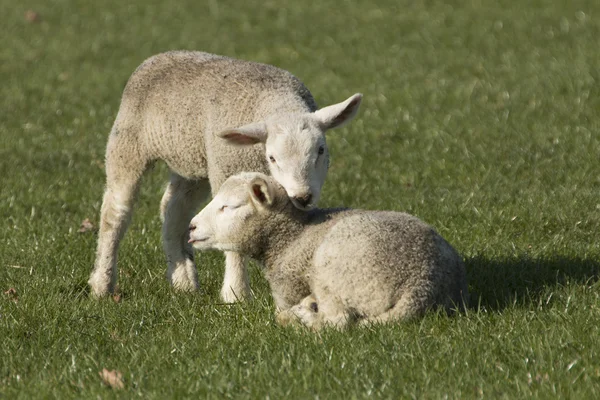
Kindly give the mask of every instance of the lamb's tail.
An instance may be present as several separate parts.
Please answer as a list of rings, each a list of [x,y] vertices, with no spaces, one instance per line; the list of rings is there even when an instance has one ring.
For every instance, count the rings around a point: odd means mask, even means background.
[[[394,321],[400,321],[407,320],[419,317],[423,315],[427,307],[420,298],[416,295],[415,291],[408,291],[402,295],[400,299],[390,308],[386,311],[376,316],[368,316],[365,318],[359,320],[359,324],[364,325],[369,325],[373,323],[386,323]]]

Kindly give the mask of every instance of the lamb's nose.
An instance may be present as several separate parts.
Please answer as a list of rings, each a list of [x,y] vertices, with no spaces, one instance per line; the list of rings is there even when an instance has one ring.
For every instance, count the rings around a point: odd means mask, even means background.
[[[305,207],[310,203],[312,199],[312,194],[310,193],[308,193],[302,196],[295,196],[294,198],[298,204],[299,204],[303,207]]]
[[[193,224],[190,224],[189,227],[189,231],[191,232],[195,230],[196,228],[197,227]]]

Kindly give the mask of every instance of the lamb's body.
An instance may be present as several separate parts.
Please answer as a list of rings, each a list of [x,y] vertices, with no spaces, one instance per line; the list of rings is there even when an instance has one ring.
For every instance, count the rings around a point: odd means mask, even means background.
[[[354,210],[343,211],[315,210],[303,221],[304,229],[290,242],[288,233],[275,226],[269,235],[270,241],[279,244],[268,249],[263,257],[266,269],[266,277],[270,283],[275,301],[280,310],[288,310],[279,316],[280,323],[293,316],[312,326],[324,324],[344,325],[355,318],[365,321],[386,321],[390,319],[403,319],[422,315],[427,309],[441,307],[448,311],[461,307],[468,294],[463,263],[452,247],[430,227],[415,217],[403,213]],[[302,302],[311,295],[318,306],[318,314],[309,308],[310,302]],[[281,249],[279,243],[289,242],[285,249]]]
[[[317,108],[314,99],[306,87],[290,73],[276,67],[199,52],[176,51],[157,55],[144,62],[130,78],[124,91],[120,108],[108,141],[106,156],[107,184],[103,202],[95,267],[89,281],[94,296],[102,296],[114,291],[117,278],[116,262],[119,243],[126,231],[142,175],[155,160],[164,160],[172,171],[171,178],[161,203],[161,216],[163,220],[163,241],[168,263],[168,276],[173,286],[181,290],[196,290],[198,285],[192,250],[187,243],[187,227],[199,204],[218,189],[227,177],[241,171],[270,172],[265,151],[265,143],[274,142],[293,154],[296,149],[287,149],[280,143],[291,140],[280,137],[303,134],[304,146],[324,144],[323,131],[340,125],[355,116],[361,97],[357,94],[343,104],[327,107],[314,113]],[[241,256],[234,253],[226,253],[227,260],[224,286],[221,294],[225,301],[233,301],[250,295],[245,264]],[[306,205],[316,200],[327,170],[326,149],[323,158],[316,164],[320,169],[310,177],[300,175],[287,179],[287,189],[299,187]],[[254,145],[232,146],[223,137],[234,142]],[[307,132],[311,129],[318,134],[311,136]],[[311,187],[303,184],[310,178]]]
[[[316,210],[305,212],[292,208],[284,193],[272,180],[264,178],[270,185],[275,186],[273,206],[265,210],[258,209],[251,217],[246,217],[242,226],[234,233],[224,235],[223,242],[242,243],[239,251],[262,262],[279,311],[278,322],[285,323],[297,319],[309,326],[318,328],[325,324],[343,326],[356,319],[366,322],[379,322],[420,316],[428,309],[440,307],[448,311],[461,308],[468,298],[465,270],[460,256],[435,230],[415,217],[400,212],[351,210]],[[223,192],[240,192],[233,185],[247,189],[250,173],[241,182],[236,175],[221,188]],[[205,232],[207,223],[203,211],[191,221]],[[205,210],[211,213],[210,203]]]

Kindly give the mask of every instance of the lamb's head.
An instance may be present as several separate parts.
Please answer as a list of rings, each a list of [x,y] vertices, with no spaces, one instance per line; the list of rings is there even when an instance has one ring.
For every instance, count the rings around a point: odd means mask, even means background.
[[[193,218],[190,224],[190,236],[189,243],[199,250],[215,249],[225,251],[234,251],[244,254],[254,247],[268,225],[267,221],[273,218],[275,211],[294,210],[284,188],[271,177],[260,173],[241,173],[230,177],[225,181],[210,203]]]
[[[300,209],[309,209],[315,207],[320,197],[322,187],[325,181],[329,163],[329,154],[326,142],[325,134],[327,130],[341,126],[350,121],[357,113],[362,99],[362,94],[355,94],[343,102],[320,109],[313,113],[295,114],[291,113],[275,114],[265,120],[222,132],[218,135],[235,145],[247,145],[259,143],[264,143],[266,160],[269,166],[271,174],[285,189],[288,195],[296,207]]]

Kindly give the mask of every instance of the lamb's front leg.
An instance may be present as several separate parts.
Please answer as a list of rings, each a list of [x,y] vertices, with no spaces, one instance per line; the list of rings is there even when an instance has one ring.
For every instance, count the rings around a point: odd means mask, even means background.
[[[321,328],[320,317],[318,313],[318,304],[314,296],[311,294],[303,299],[300,303],[295,305],[290,308],[281,311],[277,314],[276,319],[277,323],[283,326],[301,324],[313,329],[317,329]]]
[[[233,303],[239,301],[251,299],[252,295],[250,288],[247,268],[248,260],[243,256],[238,253],[232,252],[225,252],[226,260],[224,280],[223,286],[221,290],[221,297],[224,302],[229,303]]]

